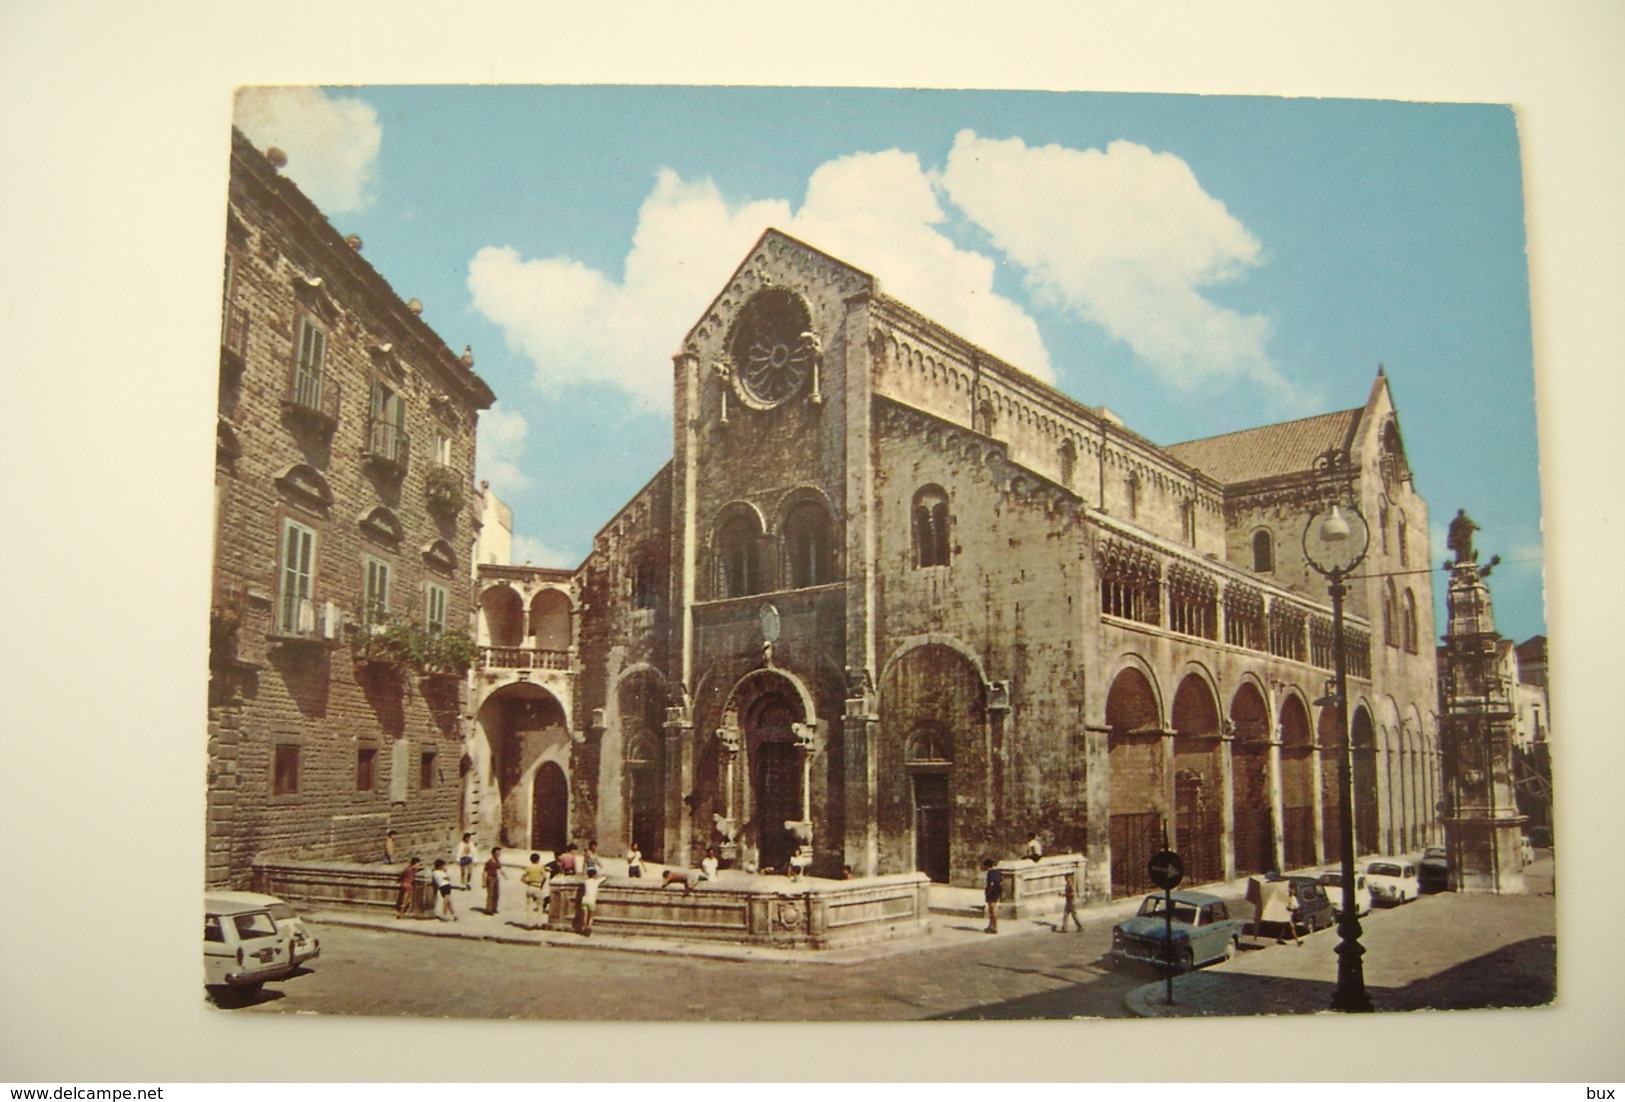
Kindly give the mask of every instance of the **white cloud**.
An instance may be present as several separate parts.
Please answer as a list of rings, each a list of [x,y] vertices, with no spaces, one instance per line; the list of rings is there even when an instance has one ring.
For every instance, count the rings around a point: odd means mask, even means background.
[[[957,136],[941,181],[948,197],[987,232],[995,244],[1024,269],[1034,293],[1096,325],[1124,343],[1163,378],[1179,386],[1247,378],[1279,385],[1282,381],[1264,346],[1272,327],[1267,316],[1238,314],[1203,297],[1202,289],[1234,279],[1260,263],[1261,244],[1219,201],[1206,193],[1185,161],[1124,140],[1110,143],[1104,152],[1055,146],[1029,147],[1019,139],[991,140],[965,130]]]
[[[475,309],[503,328],[507,345],[535,363],[537,383],[545,388],[590,383],[617,386],[648,409],[666,410],[671,400],[671,360],[679,342],[764,230],[773,226],[878,276],[887,291],[1046,381],[1054,376],[1035,323],[1016,304],[993,293],[994,260],[958,248],[933,227],[945,219],[917,157],[895,151],[845,156],[815,170],[801,211],[793,212],[789,201],[770,198],[732,207],[709,180],[687,181],[663,169],[643,206],[620,281],[567,257],[526,259],[510,247],[482,248],[471,261],[468,281]]]
[[[285,172],[325,214],[357,210],[371,202],[369,188],[383,136],[375,109],[361,100],[328,95],[317,87],[246,87],[237,91],[234,122],[259,149],[276,146],[289,156]]]
[[[565,550],[557,549],[534,537],[515,534],[512,543],[512,560],[514,564],[559,568],[573,568],[580,564],[583,556],[573,554]]]
[[[499,496],[506,496],[527,486],[531,480],[520,470],[519,462],[524,452],[528,425],[522,413],[504,409],[500,401],[481,414],[478,426],[477,468],[478,478],[487,481]]]

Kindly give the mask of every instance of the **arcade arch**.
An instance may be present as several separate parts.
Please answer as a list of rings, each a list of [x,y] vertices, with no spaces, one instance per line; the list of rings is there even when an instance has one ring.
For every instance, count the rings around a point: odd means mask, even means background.
[[[1151,857],[1164,846],[1163,813],[1166,806],[1163,792],[1165,765],[1162,745],[1161,712],[1157,690],[1149,675],[1137,666],[1127,666],[1114,677],[1106,699],[1105,725],[1108,729],[1108,757],[1110,781],[1110,859],[1113,896],[1142,892],[1150,887],[1146,867]]]
[[[1230,718],[1235,735],[1233,746],[1233,822],[1236,870],[1237,875],[1262,873],[1276,869],[1269,774],[1269,757],[1271,729],[1268,710],[1263,694],[1254,682],[1247,680],[1238,688],[1231,701]]]
[[[1222,726],[1213,687],[1203,675],[1192,671],[1182,679],[1174,697],[1172,713],[1175,798],[1175,848],[1184,858],[1187,879],[1196,884],[1223,878]]]
[[[485,826],[505,847],[533,846],[550,849],[569,834],[569,784],[570,738],[565,710],[559,700],[544,688],[530,683],[515,683],[498,688],[483,701],[475,720],[475,758],[485,766],[472,772],[476,788],[469,803]]]

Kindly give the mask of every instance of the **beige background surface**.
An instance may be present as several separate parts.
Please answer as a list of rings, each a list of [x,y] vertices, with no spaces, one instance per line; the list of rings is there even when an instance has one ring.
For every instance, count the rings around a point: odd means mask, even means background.
[[[542,1065],[548,1079],[686,1078],[1590,1080],[1625,1079],[1620,830],[1617,644],[1620,505],[1619,380],[1625,295],[1620,208],[1625,191],[1625,8],[1581,0],[1460,2],[1006,3],[653,4],[135,3],[11,0],[0,7],[0,441],[6,624],[0,632],[0,835],[6,844],[0,916],[0,1082],[511,1078],[537,1073],[512,1056],[530,1047],[579,1055]],[[774,83],[1085,89],[1512,102],[1518,109],[1526,170],[1548,558],[1562,868],[1560,1001],[1555,1010],[1282,1021],[957,1024],[876,1027],[650,1026],[235,1016],[209,1012],[197,987],[196,901],[201,890],[203,740],[216,306],[231,88],[267,83]]]

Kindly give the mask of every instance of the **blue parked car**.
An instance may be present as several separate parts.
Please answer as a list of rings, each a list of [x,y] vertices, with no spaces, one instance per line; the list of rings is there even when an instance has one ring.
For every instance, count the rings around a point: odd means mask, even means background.
[[[1244,922],[1231,916],[1225,901],[1214,895],[1195,891],[1176,891],[1171,894],[1173,951],[1171,957],[1174,969],[1184,972],[1214,961],[1231,959],[1238,950]],[[1143,963],[1165,968],[1171,959],[1165,941],[1169,929],[1164,894],[1153,894],[1144,899],[1136,915],[1117,924],[1113,932],[1111,955],[1114,962]]]

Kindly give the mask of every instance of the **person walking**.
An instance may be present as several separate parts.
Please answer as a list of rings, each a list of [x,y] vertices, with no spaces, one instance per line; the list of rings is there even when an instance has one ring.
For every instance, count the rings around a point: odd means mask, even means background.
[[[450,872],[444,859],[436,859],[431,874],[431,883],[440,901],[440,913],[439,917],[441,921],[458,921],[454,911],[451,897],[453,888]]]
[[[530,929],[540,929],[548,924],[547,907],[550,879],[547,868],[541,863],[540,853],[532,852],[530,856],[530,863],[522,873],[521,880],[525,886],[527,913]]]
[[[486,893],[486,905],[484,909],[488,915],[496,915],[498,910],[501,881],[504,877],[500,857],[501,851],[500,847],[493,847],[490,858],[483,865],[483,883]]]
[[[988,924],[984,932],[995,935],[998,931],[997,905],[1002,897],[1003,876],[991,858],[985,858],[983,862],[985,877],[984,896],[988,917]]]
[[[598,870],[595,866],[588,874],[582,889],[579,920],[582,936],[590,936],[600,887],[603,882]]]
[[[421,859],[414,855],[398,874],[398,892],[396,908],[397,919],[405,918],[412,905],[415,882],[421,866]]]
[[[635,840],[631,845],[627,854],[628,878],[643,878],[643,858],[640,849]]]
[[[465,832],[457,849],[457,860],[459,868],[460,886],[463,890],[469,890],[475,854],[472,832]]]
[[[1082,926],[1076,910],[1076,887],[1075,872],[1067,872],[1063,878],[1064,907],[1062,916],[1056,932],[1061,933],[1066,931],[1067,921],[1070,917],[1078,932],[1082,932]]]

